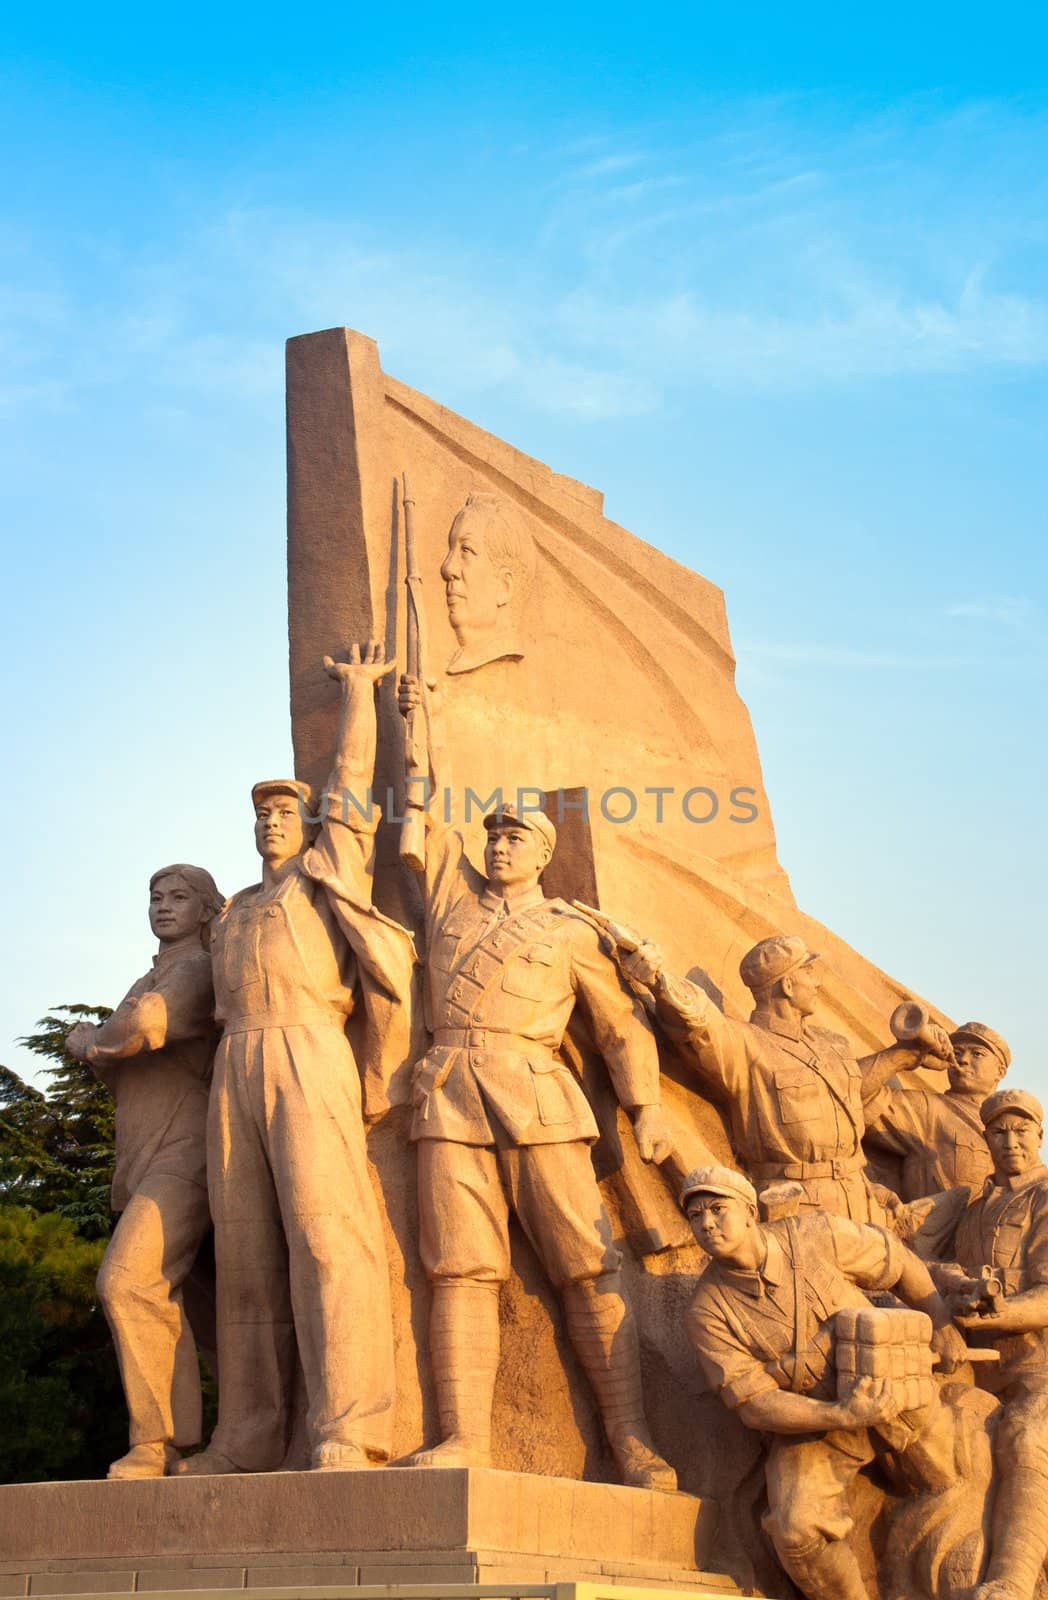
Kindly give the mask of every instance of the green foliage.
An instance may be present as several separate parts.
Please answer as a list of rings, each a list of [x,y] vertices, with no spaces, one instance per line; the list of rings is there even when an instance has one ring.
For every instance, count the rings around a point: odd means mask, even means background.
[[[65,1041],[72,1028],[81,1020],[103,1020],[110,1009],[80,1004],[60,1007],[39,1021],[36,1032],[20,1040],[25,1047],[54,1064],[45,1069],[50,1081],[44,1093],[0,1065],[0,1204],[27,1205],[40,1212],[56,1212],[72,1220],[86,1238],[105,1238],[111,1230],[109,1191],[113,1167],[114,1105],[110,1094],[89,1068],[65,1052]]]
[[[0,1067],[0,1375],[0,1482],[99,1476],[126,1447],[126,1412],[109,1331],[95,1292],[95,1278],[112,1224],[109,1201],[114,1139],[114,1107],[110,1094],[87,1067],[67,1054],[64,1041],[78,1020],[104,1020],[109,1009],[84,1005],[57,1007],[22,1044],[49,1062],[46,1089],[37,1088],[6,1067]]]
[[[126,1413],[107,1325],[95,1298],[94,1279],[105,1247],[104,1240],[83,1238],[69,1219],[56,1213],[37,1215],[26,1207],[4,1205],[0,1207],[0,1346],[5,1354],[0,1366],[0,1481],[32,1481],[51,1478],[96,1477],[126,1448]]]

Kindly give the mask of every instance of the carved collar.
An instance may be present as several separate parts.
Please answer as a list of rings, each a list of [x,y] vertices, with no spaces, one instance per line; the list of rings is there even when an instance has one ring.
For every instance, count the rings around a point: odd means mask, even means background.
[[[203,951],[199,932],[195,931],[176,941],[162,945],[154,957],[152,964],[154,970],[185,958],[189,954],[200,955]]]
[[[994,1174],[986,1180],[985,1194],[989,1195],[995,1191],[1019,1192],[1048,1178],[1048,1168],[1044,1164],[1038,1163],[1023,1174],[1003,1178],[1000,1182]]]
[[[515,894],[505,895],[499,893],[489,886],[480,894],[479,904],[487,912],[495,913],[500,911],[509,916],[542,903],[546,898],[540,885]]]
[[[725,1286],[756,1299],[762,1298],[766,1293],[779,1287],[787,1270],[787,1265],[782,1246],[772,1233],[764,1233],[763,1237],[767,1248],[764,1263],[755,1270],[730,1267],[723,1263],[717,1264],[720,1277]]]
[[[753,1012],[751,1020],[756,1026],[797,1043],[803,1042],[810,1043],[810,1037],[806,1026],[802,1020],[788,1019],[759,1008]]]

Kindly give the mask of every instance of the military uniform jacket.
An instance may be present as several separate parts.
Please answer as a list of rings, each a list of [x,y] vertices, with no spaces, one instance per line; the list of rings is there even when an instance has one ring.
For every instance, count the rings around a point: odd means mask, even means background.
[[[415,1070],[412,1139],[440,1138],[468,1144],[523,1145],[597,1139],[594,1114],[576,1078],[557,1053],[574,1006],[581,1000],[621,1104],[626,1108],[659,1103],[659,1069],[655,1039],[643,1008],[626,987],[613,960],[603,953],[596,929],[562,900],[547,900],[538,889],[506,901],[466,859],[459,834],[431,828],[427,846],[426,905],[427,947],[426,1018],[434,1043]]]
[[[977,1193],[992,1172],[992,1162],[978,1111],[983,1097],[885,1086],[864,1106],[868,1143],[902,1158],[902,1199],[910,1201],[938,1194],[944,1190],[966,1185]]]
[[[969,1277],[978,1277],[980,1267],[987,1264],[999,1271],[1007,1296],[1048,1283],[1048,1168],[1040,1164],[1028,1172],[997,1186],[993,1178],[987,1179],[981,1196],[970,1204],[959,1221],[954,1238],[954,1258]],[[984,1371],[991,1387],[999,1387],[1017,1377],[1035,1373],[1048,1382],[1048,1329],[1000,1337],[980,1337],[977,1327],[966,1331],[968,1341],[977,1344],[989,1341],[1000,1351],[1000,1368]]]
[[[287,865],[271,885],[256,884],[232,896],[213,923],[211,948],[217,1016],[227,1038],[241,1033],[303,1025],[344,1027],[359,994],[364,1014],[355,1020],[354,1052],[362,1078],[365,1116],[373,1119],[407,1097],[411,1058],[411,994],[416,955],[410,934],[371,905],[371,865],[374,824],[350,812],[342,817],[337,792],[324,796],[324,820],[315,842]]]
[[[115,1012],[98,1029],[93,1038],[90,1065],[115,1098],[115,1163],[111,1200],[114,1211],[123,1211],[148,1173],[163,1172],[206,1187],[205,1139],[210,1077],[216,1040],[210,958],[196,937],[159,951],[150,972],[135,982]]]
[[[696,985],[680,979],[658,1003],[657,1017],[683,1049],[709,1095],[727,1107],[735,1155],[759,1183],[791,1178],[803,1183],[811,1203],[864,1222],[882,1215],[873,1207],[864,1175],[865,1157],[861,1146],[864,1127],[860,1070],[843,1035],[803,1024],[795,1026],[758,1010],[749,1024],[727,1018]]]
[[[686,1316],[687,1329],[708,1384],[732,1410],[759,1394],[780,1388],[827,1401],[836,1397],[833,1315],[844,1308],[869,1306],[865,1291],[890,1289],[902,1275],[905,1247],[880,1229],[823,1213],[784,1219],[764,1226],[767,1258],[758,1272],[741,1271],[712,1260],[705,1270]]]

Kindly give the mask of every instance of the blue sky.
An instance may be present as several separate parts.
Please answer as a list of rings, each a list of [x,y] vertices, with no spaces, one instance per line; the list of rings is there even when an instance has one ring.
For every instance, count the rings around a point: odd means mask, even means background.
[[[252,778],[290,765],[284,591],[283,339],[343,322],[377,337],[386,369],[549,463],[604,490],[609,515],[722,585],[785,862],[801,905],[951,1013],[987,1019],[1014,1041],[1017,1079],[1047,1092],[1039,998],[1044,869],[1048,303],[1048,32],[1042,8],[693,6],[685,8],[374,8],[56,10],[8,19],[0,77],[0,492],[4,535],[9,937],[0,982],[0,1060],[29,1066],[12,1041],[58,1001],[116,1001],[149,960],[143,885],[168,859],[202,860],[228,892],[256,875],[245,795]]]

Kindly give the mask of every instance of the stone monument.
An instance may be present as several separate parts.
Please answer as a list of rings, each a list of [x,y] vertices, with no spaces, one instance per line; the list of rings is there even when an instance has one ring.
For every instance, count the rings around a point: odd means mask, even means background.
[[[554,472],[383,373],[373,341],[341,328],[288,342],[288,563],[293,775],[253,791],[262,881],[217,909],[208,942],[220,1041],[207,1116],[208,1182],[217,1234],[219,1425],[201,1455],[172,1459],[186,1439],[168,1418],[145,1441],[128,1381],[133,1440],[151,1446],[149,1481],[0,1487],[0,1595],[181,1589],[444,1593],[464,1584],[522,1596],[573,1584],[830,1600],[964,1600],[1033,1600],[1045,1553],[1040,1108],[1020,1090],[992,1094],[1009,1053],[994,1029],[949,1021],[800,910],[781,863],[718,589],[604,518],[600,494]],[[969,1150],[976,1113],[987,1138]]]

